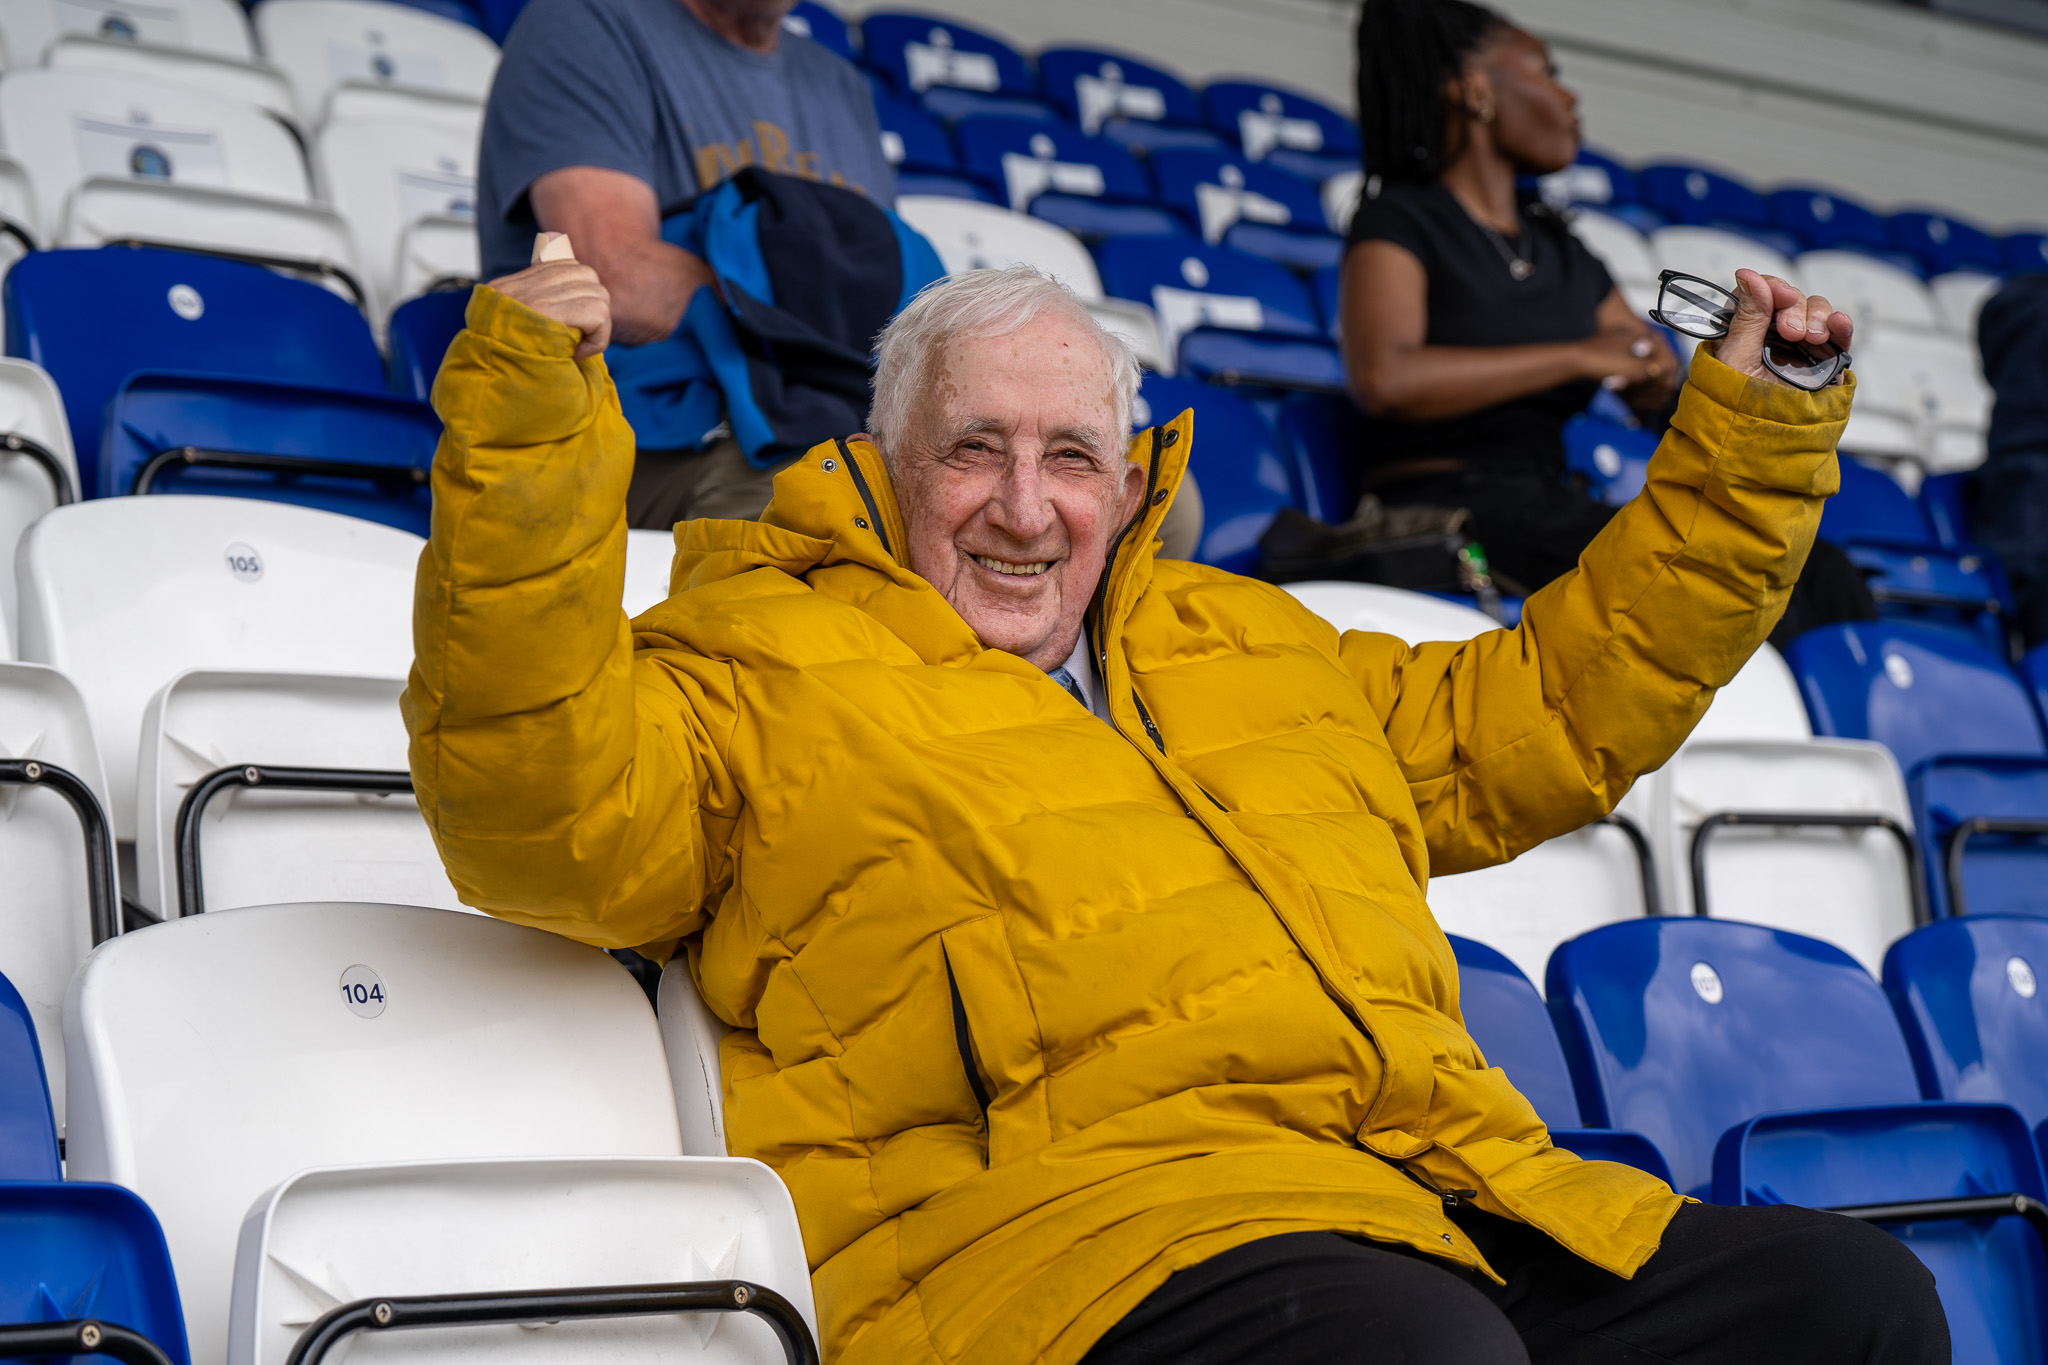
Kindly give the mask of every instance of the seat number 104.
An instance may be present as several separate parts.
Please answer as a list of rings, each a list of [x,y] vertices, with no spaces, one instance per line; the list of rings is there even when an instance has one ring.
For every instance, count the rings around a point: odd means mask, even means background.
[[[356,1015],[366,1018],[373,1018],[383,1014],[387,1003],[386,988],[379,975],[367,965],[358,964],[350,966],[340,977],[340,987],[343,1003]]]

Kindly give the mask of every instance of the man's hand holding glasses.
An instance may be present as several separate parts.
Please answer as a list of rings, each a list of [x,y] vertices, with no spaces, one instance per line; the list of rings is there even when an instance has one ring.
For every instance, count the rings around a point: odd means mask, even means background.
[[[1821,296],[1807,296],[1781,278],[1746,269],[1736,271],[1736,291],[1681,272],[1666,271],[1661,275],[1658,304],[1649,316],[1676,331],[1701,340],[1722,339],[1715,353],[1721,362],[1754,378],[1809,391],[1842,382],[1851,362],[1848,349],[1853,333],[1852,320]]]

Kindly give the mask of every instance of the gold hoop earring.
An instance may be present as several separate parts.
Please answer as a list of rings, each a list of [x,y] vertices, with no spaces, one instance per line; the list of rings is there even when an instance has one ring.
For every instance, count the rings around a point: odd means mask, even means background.
[[[1471,117],[1481,124],[1490,124],[1495,120],[1496,112],[1491,103],[1468,111]]]

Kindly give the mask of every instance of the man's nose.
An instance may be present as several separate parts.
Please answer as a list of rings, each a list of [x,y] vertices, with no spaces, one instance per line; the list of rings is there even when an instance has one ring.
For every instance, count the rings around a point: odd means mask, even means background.
[[[1034,454],[1020,454],[1010,462],[988,505],[987,516],[991,524],[1022,543],[1035,540],[1051,528],[1056,518],[1040,461]]]

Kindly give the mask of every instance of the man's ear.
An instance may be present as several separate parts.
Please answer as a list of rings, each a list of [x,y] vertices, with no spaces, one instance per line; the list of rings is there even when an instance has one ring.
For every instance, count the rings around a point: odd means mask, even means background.
[[[1127,459],[1124,463],[1122,497],[1122,514],[1118,524],[1128,525],[1132,523],[1141,513],[1147,475],[1145,469]]]

